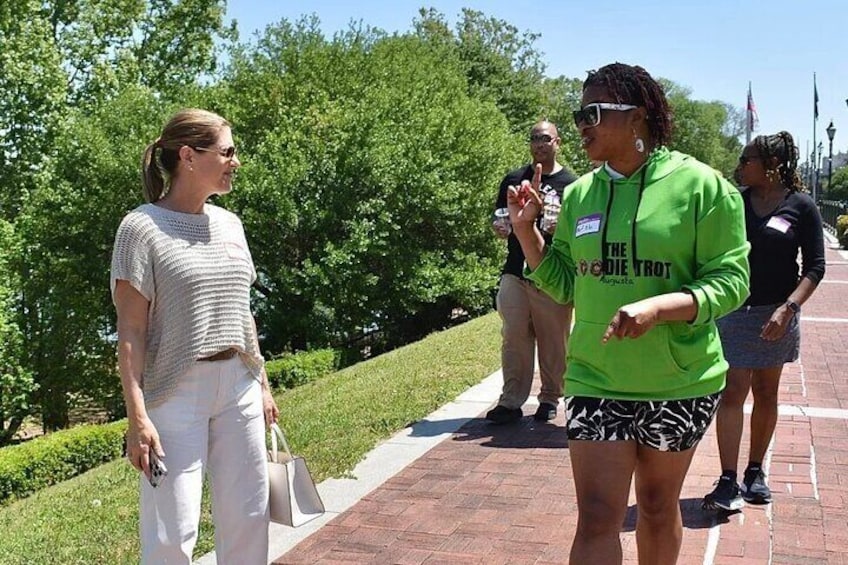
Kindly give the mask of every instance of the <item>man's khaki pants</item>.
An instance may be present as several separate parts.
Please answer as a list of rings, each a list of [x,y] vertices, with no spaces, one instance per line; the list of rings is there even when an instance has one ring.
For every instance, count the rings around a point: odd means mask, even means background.
[[[498,404],[511,409],[520,408],[528,398],[533,381],[536,345],[538,349],[541,386],[538,401],[556,406],[562,396],[566,349],[573,311],[573,304],[562,305],[556,302],[529,281],[510,274],[503,274],[497,296],[497,309],[503,322],[502,331],[502,369],[504,381],[503,391]]]

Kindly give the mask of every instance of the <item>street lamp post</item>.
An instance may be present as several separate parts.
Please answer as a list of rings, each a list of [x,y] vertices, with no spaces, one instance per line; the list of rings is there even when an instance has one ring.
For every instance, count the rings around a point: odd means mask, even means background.
[[[813,194],[814,200],[816,196],[816,148],[813,146],[813,150],[810,154],[810,158],[809,165],[807,168],[807,186],[811,187],[810,189]]]
[[[812,196],[814,201],[817,204],[820,193],[820,178],[821,160],[823,148],[823,144],[820,140],[814,151],[815,157],[813,167],[814,165],[814,178]]]
[[[830,123],[826,130],[829,140],[829,150],[828,173],[828,191],[832,190],[831,189],[832,171],[832,153],[833,141],[836,131],[836,129],[833,124],[832,119]]]

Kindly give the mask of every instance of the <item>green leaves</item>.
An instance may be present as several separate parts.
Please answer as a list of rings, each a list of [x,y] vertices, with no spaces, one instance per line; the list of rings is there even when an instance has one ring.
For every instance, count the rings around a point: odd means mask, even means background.
[[[832,176],[832,186],[829,186],[825,194],[825,198],[829,200],[842,201],[848,201],[848,167],[843,167],[834,170]]]
[[[664,84],[674,116],[674,127],[671,148],[693,156],[723,173],[727,178],[731,178],[742,146],[738,140],[738,136],[745,131],[738,129],[740,115],[729,105],[717,101],[709,102],[694,100],[690,98],[691,91],[664,79]]]
[[[30,413],[33,397],[36,387],[31,373],[21,362],[24,349],[23,337],[14,317],[15,296],[20,287],[13,265],[20,257],[20,242],[13,230],[13,226],[0,218],[0,446],[10,440]]]
[[[501,174],[522,155],[503,116],[492,103],[468,95],[466,77],[459,55],[414,36],[384,37],[381,33],[356,30],[319,42],[312,21],[270,27],[259,41],[262,50],[235,58],[225,83],[240,94],[246,85],[259,85],[273,96],[238,109],[237,134],[254,146],[234,194],[228,198],[243,216],[255,259],[272,294],[258,304],[266,336],[265,345],[272,351],[346,345],[378,327],[387,342],[398,344],[411,337],[397,330],[430,309],[442,313],[417,329],[424,334],[447,322],[454,307],[480,312],[496,279],[499,256],[486,224]],[[453,274],[469,265],[469,276],[458,277]]]

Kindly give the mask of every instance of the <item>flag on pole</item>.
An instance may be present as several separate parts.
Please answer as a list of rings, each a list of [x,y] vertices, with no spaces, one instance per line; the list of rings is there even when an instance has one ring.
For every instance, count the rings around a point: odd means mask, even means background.
[[[752,132],[758,128],[759,124],[758,115],[752,94],[751,83],[749,82],[747,101],[746,139],[746,144],[751,142]]]
[[[819,115],[818,107],[819,97],[817,92],[817,88],[815,78],[815,74],[814,76],[814,120],[817,120]]]

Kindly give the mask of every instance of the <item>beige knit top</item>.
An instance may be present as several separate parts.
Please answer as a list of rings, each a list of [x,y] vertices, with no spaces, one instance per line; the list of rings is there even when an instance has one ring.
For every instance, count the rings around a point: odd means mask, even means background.
[[[217,206],[206,204],[201,214],[175,212],[152,204],[144,204],[127,214],[118,228],[112,258],[110,283],[113,297],[117,280],[126,280],[150,302],[142,386],[145,402],[150,407],[162,402],[173,392],[179,379],[196,360],[235,347],[254,376],[260,380],[264,360],[258,350],[249,299],[249,290],[256,274],[241,222],[237,216]]]

